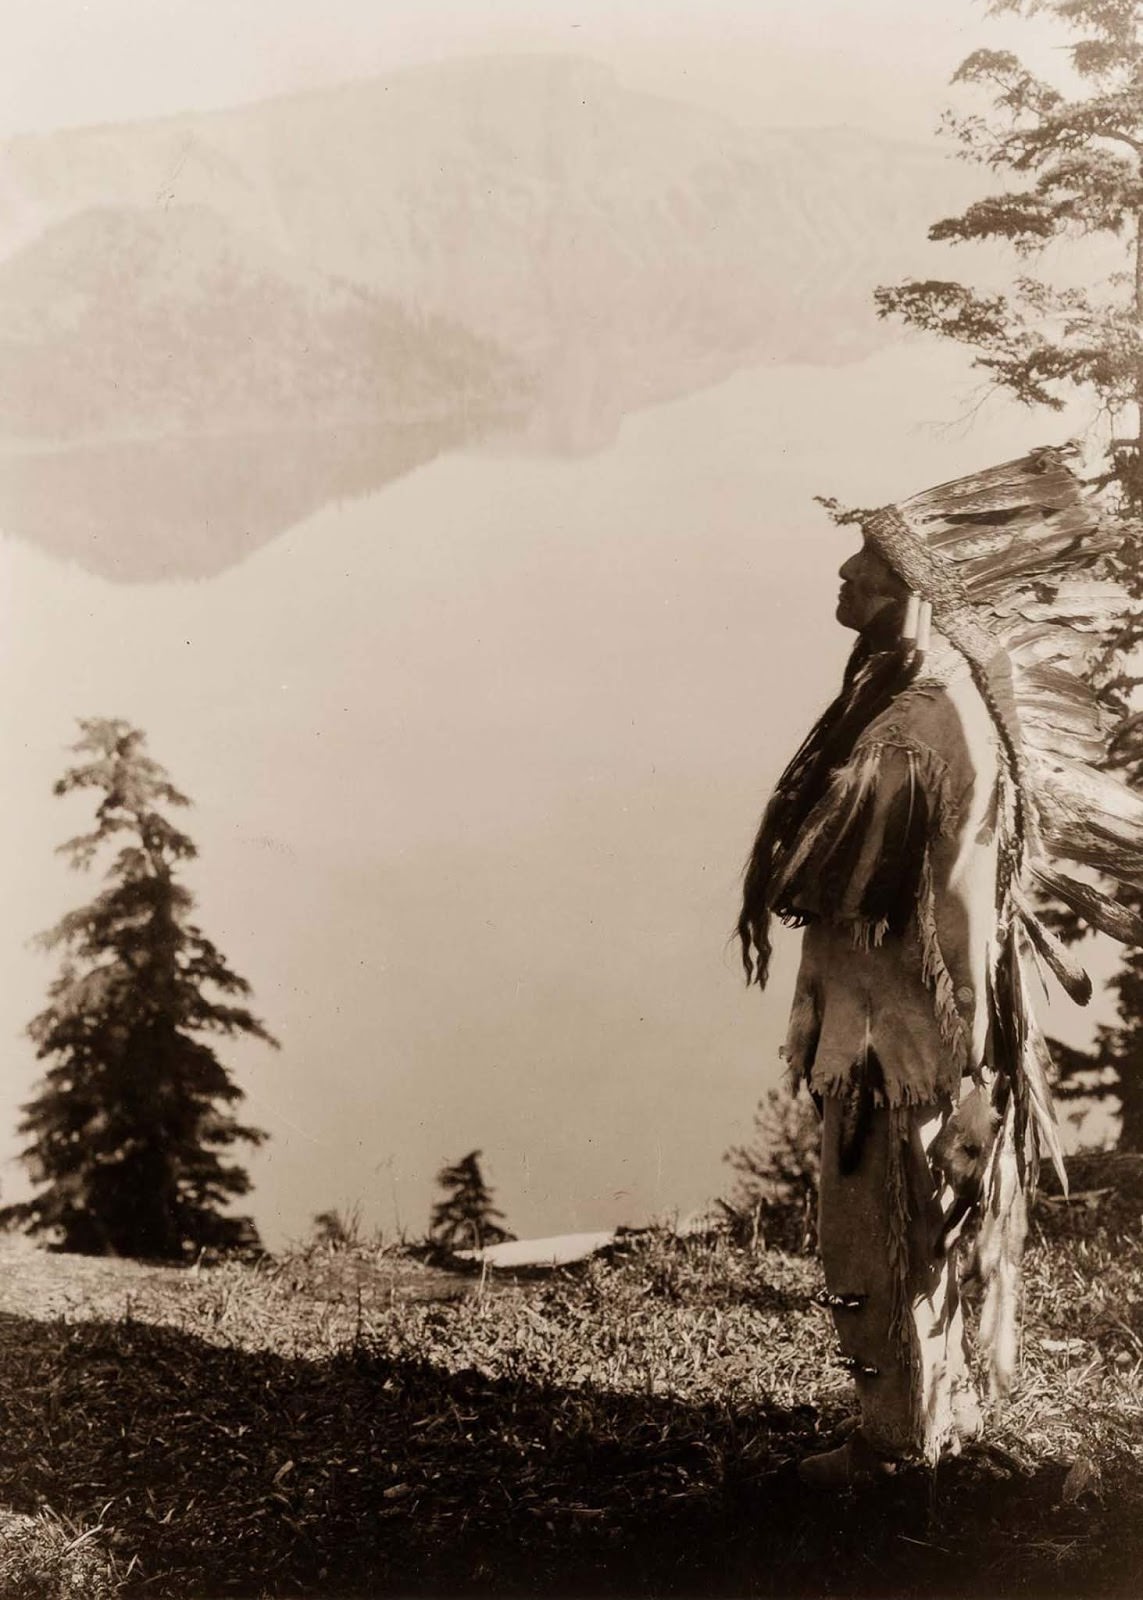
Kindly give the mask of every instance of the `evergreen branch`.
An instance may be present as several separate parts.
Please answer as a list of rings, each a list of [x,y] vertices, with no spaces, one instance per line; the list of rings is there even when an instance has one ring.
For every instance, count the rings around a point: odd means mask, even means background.
[[[1117,42],[1105,39],[1089,39],[1079,41],[1071,47],[1070,54],[1073,67],[1080,76],[1096,81],[1103,80],[1112,75],[1121,64],[1121,49]]]
[[[1015,116],[1033,113],[1041,115],[1053,110],[1063,98],[1052,85],[1029,72],[1012,52],[983,49],[978,49],[964,59],[954,73],[951,82],[991,87],[998,91],[994,106]]]
[[[1058,234],[1059,220],[1054,208],[1034,192],[1020,192],[989,197],[973,204],[961,215],[939,220],[930,227],[928,236],[931,241],[959,243],[999,237],[1010,242],[1022,253],[1039,249]]]

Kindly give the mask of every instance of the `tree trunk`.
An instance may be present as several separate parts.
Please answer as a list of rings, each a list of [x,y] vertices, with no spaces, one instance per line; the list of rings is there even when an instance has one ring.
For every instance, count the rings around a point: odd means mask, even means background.
[[[1143,358],[1136,363],[1135,400],[1137,415],[1135,453],[1129,489],[1129,510],[1136,514],[1143,503]],[[1133,308],[1137,330],[1143,330],[1143,210],[1136,212],[1135,263]],[[1139,180],[1143,183],[1143,158],[1139,165]]]
[[[1116,1090],[1121,1104],[1121,1122],[1117,1148],[1124,1151],[1143,1151],[1143,1061],[1127,1063],[1121,1060],[1118,1065]],[[1135,397],[1137,416],[1137,435],[1128,510],[1137,515],[1143,505],[1143,359],[1137,366]],[[1134,311],[1137,327],[1143,331],[1143,210],[1136,212]],[[1143,158],[1139,164],[1139,178],[1143,181]]]
[[[1121,1063],[1118,1072],[1119,1081],[1115,1088],[1120,1102],[1121,1125],[1116,1147],[1123,1151],[1143,1151],[1143,1069],[1143,1062],[1134,1062],[1129,1065]]]

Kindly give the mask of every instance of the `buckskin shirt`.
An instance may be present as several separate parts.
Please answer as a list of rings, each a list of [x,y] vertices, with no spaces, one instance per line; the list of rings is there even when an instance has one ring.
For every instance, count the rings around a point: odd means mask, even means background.
[[[935,1457],[980,1432],[980,1412],[966,1364],[955,1260],[941,1248],[942,1224],[956,1198],[939,1169],[940,1137],[982,1116],[981,1143],[991,1129],[974,1090],[989,1081],[988,975],[996,926],[998,751],[993,723],[962,659],[949,650],[929,655],[924,678],[904,690],[866,729],[810,817],[775,890],[786,907],[807,919],[785,1053],[794,1083],[805,1081],[824,1104],[820,1223],[823,1262],[843,1360],[857,1379],[865,1440],[885,1455]]]

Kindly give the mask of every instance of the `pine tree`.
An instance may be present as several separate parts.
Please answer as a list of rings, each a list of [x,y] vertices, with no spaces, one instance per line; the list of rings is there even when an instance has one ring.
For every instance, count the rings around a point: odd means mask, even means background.
[[[81,759],[54,785],[57,796],[88,789],[98,794],[94,829],[59,847],[77,870],[87,870],[108,846],[116,846],[100,893],[40,938],[45,947],[62,952],[59,974],[50,986],[48,1006],[28,1026],[40,1060],[50,1063],[19,1127],[28,1140],[21,1157],[39,1190],[31,1200],[5,1208],[0,1220],[51,1236],[58,1249],[179,1261],[202,1247],[256,1247],[258,1235],[250,1218],[223,1214],[220,1207],[250,1191],[248,1174],[222,1155],[239,1141],[258,1146],[266,1134],[236,1121],[231,1110],[244,1098],[206,1039],[244,1035],[275,1042],[241,1002],[250,988],[190,919],[194,901],[176,871],[196,856],[195,845],[163,813],[189,803],[145,750],[145,735],[122,720],[80,720],[81,737],[72,748]]]
[[[986,90],[992,95],[991,115],[946,115],[945,124],[964,156],[1008,177],[1014,184],[933,225],[929,238],[951,242],[1004,242],[1026,263],[1040,257],[1048,246],[1102,239],[1114,258],[1114,271],[1092,272],[1084,287],[1060,286],[1028,271],[1016,274],[1009,293],[983,292],[956,281],[914,280],[876,290],[878,313],[966,345],[991,385],[1028,405],[1060,410],[1069,391],[1086,395],[1106,429],[1106,466],[1101,478],[1112,510],[1128,527],[1120,574],[1136,598],[1143,596],[1143,9],[1133,0],[992,0],[988,12],[1047,17],[1063,27],[1079,93],[1070,96],[1032,73],[1012,53],[978,49],[961,64],[952,81]],[[1118,1022],[1100,1030],[1094,1052],[1055,1046],[1062,1098],[1116,1105],[1121,1148],[1143,1149],[1143,952],[1132,951],[1111,984]],[[1128,715],[1140,681],[1132,657],[1143,638],[1143,623],[1137,616],[1115,642],[1101,692],[1121,724],[1112,744],[1112,759],[1133,783],[1143,781],[1143,717]],[[1090,247],[1077,261],[1087,269],[1100,258]]]
[[[809,1094],[791,1094],[787,1088],[773,1088],[757,1104],[753,1120],[753,1135],[749,1143],[730,1147],[722,1158],[738,1176],[725,1208],[736,1218],[753,1217],[762,1222],[769,1240],[809,1249],[816,1243],[816,1205],[820,1172],[821,1123],[817,1110]]]
[[[492,1194],[485,1181],[480,1166],[481,1150],[474,1150],[453,1165],[441,1168],[436,1181],[445,1194],[433,1207],[430,1226],[430,1241],[439,1249],[450,1252],[462,1249],[479,1249],[485,1246],[514,1239],[514,1235],[502,1226],[503,1213],[494,1206]]]

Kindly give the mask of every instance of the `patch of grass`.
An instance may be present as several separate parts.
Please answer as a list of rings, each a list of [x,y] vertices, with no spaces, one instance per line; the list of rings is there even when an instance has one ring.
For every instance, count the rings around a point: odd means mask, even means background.
[[[991,1427],[991,1446],[868,1495],[821,1501],[798,1485],[793,1463],[828,1438],[848,1408],[849,1382],[833,1365],[829,1320],[811,1302],[819,1271],[807,1258],[737,1249],[723,1239],[635,1238],[585,1266],[530,1283],[451,1277],[377,1246],[311,1252],[255,1268],[230,1265],[194,1274],[100,1263],[99,1291],[44,1319],[72,1265],[67,1258],[24,1258],[48,1288],[5,1291],[0,1314],[0,1501],[44,1529],[41,1587],[0,1588],[17,1596],[498,1594],[639,1595],[1134,1595],[1143,1558],[1141,1238],[1092,1211],[1061,1221],[1052,1213],[1030,1249],[1022,1387]],[[69,1588],[46,1560],[53,1528],[80,1537],[105,1587]]]
[[[66,1596],[73,1600],[108,1600],[122,1592],[128,1577],[99,1541],[103,1529],[98,1524],[84,1531],[46,1510],[32,1516],[0,1510],[0,1594],[7,1600],[42,1600],[46,1597]]]

